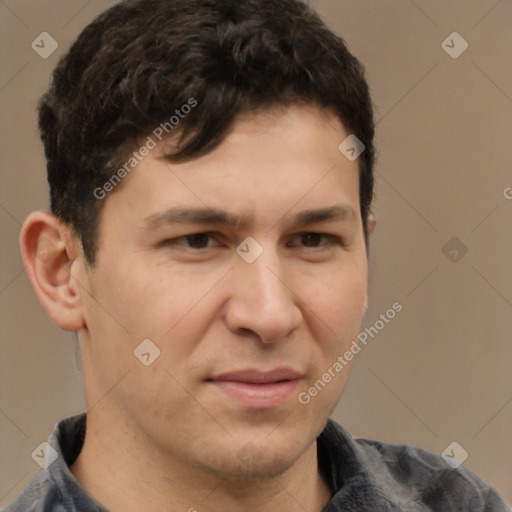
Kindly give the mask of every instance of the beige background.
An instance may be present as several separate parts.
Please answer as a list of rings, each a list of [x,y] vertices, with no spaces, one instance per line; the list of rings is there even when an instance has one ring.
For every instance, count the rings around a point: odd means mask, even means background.
[[[512,0],[479,0],[317,0],[312,3],[366,66],[377,110],[378,132],[377,198],[375,208],[379,223],[371,248],[370,306],[363,327],[371,326],[397,300],[404,309],[379,332],[357,356],[351,380],[334,416],[356,435],[396,442],[408,442],[440,453],[455,440],[470,454],[465,463],[512,501],[512,352],[510,319],[512,312],[512,200],[505,198],[506,187],[512,187],[510,144],[512,137]],[[0,0],[0,60],[1,156],[0,221],[1,230],[0,307],[1,342],[0,375],[0,504],[6,505],[23,489],[39,468],[29,455],[48,435],[57,420],[84,410],[80,375],[76,368],[72,335],[57,330],[48,320],[31,289],[19,255],[17,238],[23,218],[32,210],[47,207],[48,199],[44,160],[36,131],[35,105],[58,58],[87,23],[113,2],[98,0],[68,1]],[[48,59],[42,59],[30,46],[42,31],[50,32],[60,46]],[[470,44],[467,50],[455,60],[444,51],[440,43],[455,30]],[[459,247],[444,245],[457,236]]]

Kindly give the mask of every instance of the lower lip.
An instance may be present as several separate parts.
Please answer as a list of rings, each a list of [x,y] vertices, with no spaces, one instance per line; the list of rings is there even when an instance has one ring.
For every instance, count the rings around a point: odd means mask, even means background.
[[[209,383],[214,385],[218,389],[243,405],[251,408],[260,409],[268,409],[278,407],[287,401],[296,389],[301,379],[296,379],[276,383],[258,384],[233,381],[210,381]]]

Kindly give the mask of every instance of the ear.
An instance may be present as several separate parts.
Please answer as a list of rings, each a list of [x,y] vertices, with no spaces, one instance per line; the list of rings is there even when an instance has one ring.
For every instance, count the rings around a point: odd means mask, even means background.
[[[373,232],[376,226],[377,222],[375,215],[371,212],[368,214],[367,221],[367,229],[368,235],[371,235]]]
[[[375,215],[371,212],[370,212],[367,217],[366,227],[367,229],[368,238],[372,235],[375,229],[377,222]],[[368,308],[368,295],[366,291],[366,296],[364,302],[362,311],[363,317],[366,313]]]
[[[20,239],[22,258],[36,295],[53,322],[62,329],[68,331],[78,331],[85,326],[81,295],[83,291],[77,280],[73,277],[72,272],[83,258],[79,249],[79,245],[70,227],[65,224],[53,214],[46,212],[38,211],[30,214],[25,221],[21,230]]]

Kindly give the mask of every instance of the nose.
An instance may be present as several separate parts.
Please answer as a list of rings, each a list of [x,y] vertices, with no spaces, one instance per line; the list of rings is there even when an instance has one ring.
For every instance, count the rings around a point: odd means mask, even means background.
[[[231,273],[231,292],[226,311],[226,321],[231,331],[239,335],[246,335],[251,333],[264,343],[274,343],[284,339],[299,326],[302,320],[302,313],[298,306],[298,299],[293,292],[293,287],[288,277],[283,271],[277,255],[269,255],[270,250],[265,250],[261,256],[252,263],[248,263],[238,258]]]

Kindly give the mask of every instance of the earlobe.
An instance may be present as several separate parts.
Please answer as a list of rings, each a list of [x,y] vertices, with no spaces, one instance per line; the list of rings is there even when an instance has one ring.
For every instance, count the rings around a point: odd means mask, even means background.
[[[362,314],[363,318],[365,316],[368,309],[368,297],[366,294],[363,305]]]
[[[84,319],[81,296],[82,288],[72,274],[72,266],[77,261],[78,251],[73,237],[70,228],[54,215],[47,212],[34,212],[26,219],[20,234],[20,242],[23,261],[35,292],[39,300],[54,323],[63,330],[70,331],[78,331],[84,327]]]
[[[371,212],[368,214],[367,221],[367,227],[368,235],[371,235],[373,232],[376,226],[377,222],[375,215]]]
[[[367,225],[366,223],[368,237],[370,237],[374,231],[376,226],[377,222],[375,215],[371,212],[370,212],[367,217]],[[368,309],[368,295],[366,294],[363,305],[362,314],[363,318],[366,313]]]

